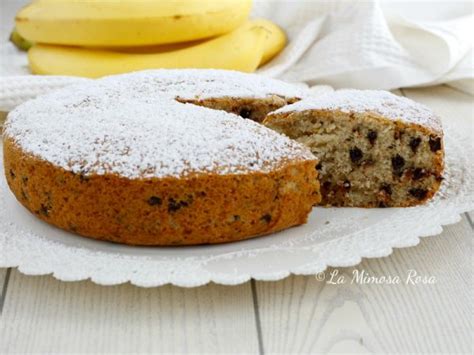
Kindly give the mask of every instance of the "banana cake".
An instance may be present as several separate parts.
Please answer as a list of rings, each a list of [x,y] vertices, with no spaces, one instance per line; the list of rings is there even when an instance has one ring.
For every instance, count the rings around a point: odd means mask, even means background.
[[[265,79],[255,75],[213,70],[156,70],[105,78],[65,88],[20,105],[8,115],[3,133],[5,175],[10,188],[20,203],[39,218],[57,227],[96,239],[134,245],[183,245],[228,242],[270,233],[304,223],[313,205],[320,201],[315,157],[305,146],[242,116],[261,121],[268,112],[305,96],[304,90],[275,80]]]

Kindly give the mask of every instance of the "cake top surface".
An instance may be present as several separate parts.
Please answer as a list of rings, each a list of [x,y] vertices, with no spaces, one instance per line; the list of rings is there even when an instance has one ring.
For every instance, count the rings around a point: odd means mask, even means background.
[[[440,118],[427,107],[407,98],[395,95],[387,91],[371,90],[342,89],[334,92],[325,94],[318,97],[307,98],[295,103],[281,108],[273,113],[275,114],[289,112],[294,112],[312,110],[337,110],[349,113],[375,113],[388,119],[420,125],[441,133],[442,129]]]
[[[205,69],[173,69],[171,70],[149,70],[128,74],[116,75],[103,78],[102,81],[118,86],[123,85],[134,89],[129,93],[164,94],[169,95],[175,98],[190,99],[201,99],[225,97],[264,98],[271,95],[276,95],[291,98],[302,98],[310,95],[307,87],[292,84],[258,75],[227,70]]]
[[[27,102],[10,113],[4,127],[4,135],[13,139],[24,151],[70,171],[87,175],[117,174],[128,178],[183,177],[198,173],[235,174],[254,172],[265,172],[281,167],[282,162],[316,159],[305,147],[263,126],[230,113],[178,102],[173,98],[177,89],[170,90],[171,96],[163,94],[161,76],[172,82],[171,72],[158,71],[132,74],[91,81],[63,89]],[[192,78],[184,73],[176,76],[176,87],[186,86],[189,94],[193,85],[200,88],[199,83],[191,84]],[[231,87],[228,92],[233,96],[240,89]],[[219,83],[221,93],[225,94],[224,83]],[[202,88],[196,91],[198,95],[206,90]],[[204,73],[197,74],[203,80]]]

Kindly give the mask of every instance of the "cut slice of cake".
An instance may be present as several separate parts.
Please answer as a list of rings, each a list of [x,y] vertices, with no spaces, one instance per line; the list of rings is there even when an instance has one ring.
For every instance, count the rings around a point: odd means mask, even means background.
[[[361,90],[340,90],[317,98],[305,99],[294,104],[286,106],[270,114],[263,122],[266,126],[284,134],[308,146],[320,161],[317,167],[321,184],[322,204],[333,206],[374,207],[401,207],[421,204],[433,196],[439,188],[442,179],[444,150],[443,145],[443,134],[439,118],[426,107],[406,98],[397,96],[385,91]]]

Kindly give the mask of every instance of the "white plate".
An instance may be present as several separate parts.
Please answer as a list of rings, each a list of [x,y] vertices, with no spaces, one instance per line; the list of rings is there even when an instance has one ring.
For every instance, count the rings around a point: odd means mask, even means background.
[[[313,274],[322,271],[328,266],[352,266],[360,262],[362,257],[380,257],[389,255],[394,247],[404,247],[416,245],[420,237],[440,234],[443,225],[458,222],[462,212],[474,209],[473,163],[467,153],[471,148],[469,132],[456,132],[453,127],[445,127],[446,163],[445,178],[441,190],[428,205],[412,208],[363,209],[351,208],[314,208],[307,224],[268,236],[240,242],[220,245],[185,247],[133,247],[91,240],[55,228],[37,219],[19,204],[8,188],[4,176],[0,177],[0,267],[18,267],[22,273],[33,275],[51,274],[60,280],[71,281],[90,279],[96,283],[106,285],[128,282],[139,286],[150,287],[171,283],[175,285],[190,287],[205,284],[211,281],[223,284],[238,284],[253,278],[260,280],[279,280],[291,274]]]

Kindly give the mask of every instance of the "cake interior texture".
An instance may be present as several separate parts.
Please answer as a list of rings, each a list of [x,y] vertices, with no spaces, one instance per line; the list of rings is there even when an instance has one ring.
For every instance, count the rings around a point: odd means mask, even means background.
[[[200,99],[182,99],[178,97],[177,101],[184,103],[189,103],[213,109],[221,110],[238,115],[246,119],[250,119],[259,123],[263,121],[268,114],[286,105],[291,104],[299,100],[299,98],[289,98],[276,95],[269,95],[268,97],[260,98],[246,98],[224,97]]]
[[[432,197],[438,189],[442,179],[443,163],[442,137],[423,126],[394,120],[387,120],[382,117],[365,113],[344,112],[339,110],[311,110],[307,111],[277,114],[266,119],[264,123],[268,127],[280,132],[308,146],[320,161],[317,166],[321,187],[322,205],[361,207],[402,207],[420,204]]]

